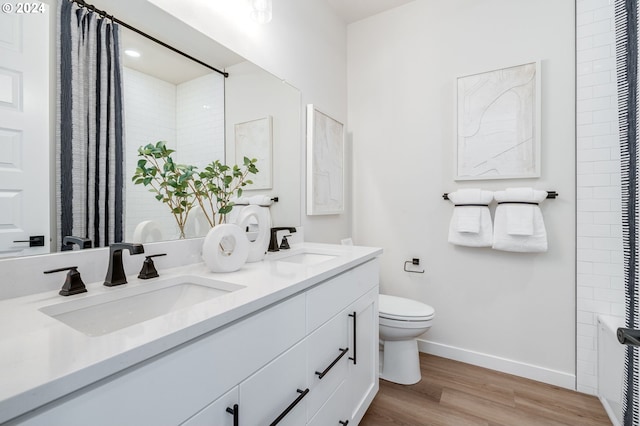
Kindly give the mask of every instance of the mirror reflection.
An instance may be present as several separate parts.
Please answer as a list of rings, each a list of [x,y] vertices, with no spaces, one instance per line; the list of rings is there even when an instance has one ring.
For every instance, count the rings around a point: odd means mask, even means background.
[[[124,124],[126,145],[125,152],[126,164],[125,171],[126,193],[125,200],[136,200],[128,203],[125,209],[125,241],[150,242],[179,238],[175,222],[167,207],[156,200],[147,187],[134,184],[132,180],[139,159],[138,148],[159,141],[165,141],[168,148],[176,150],[172,157],[177,163],[192,165],[201,169],[214,160],[225,161],[224,107],[224,76],[161,46],[125,28],[122,31],[124,106],[125,117]]]
[[[149,241],[170,240],[178,237],[178,231],[168,207],[160,202],[142,185],[134,185],[131,180],[137,160],[137,147],[163,140],[176,151],[175,157],[178,162],[201,166],[216,160],[237,164],[236,139],[242,140],[241,124],[251,122],[269,122],[269,151],[263,163],[257,162],[258,169],[269,173],[269,183],[261,183],[260,188],[246,192],[247,196],[258,195],[277,196],[280,201],[271,206],[272,226],[298,226],[301,220],[300,185],[301,164],[300,101],[299,91],[281,80],[224,48],[173,17],[152,15],[161,11],[146,9],[145,30],[158,38],[161,33],[167,43],[177,40],[189,40],[188,44],[182,43],[190,55],[196,57],[202,51],[203,61],[230,73],[227,78],[121,27],[124,143],[122,160],[124,188],[121,240],[145,239]],[[39,195],[36,204],[45,207],[47,197],[52,201],[49,217],[36,231],[22,223],[15,225],[16,233],[8,239],[0,240],[0,257],[21,256],[59,250],[65,235],[84,236],[55,230],[62,216],[60,196],[55,189],[61,178],[56,178],[55,119],[57,113],[55,93],[52,89],[49,104],[50,124],[43,120],[43,127],[51,133],[49,155],[50,170],[45,174],[52,182],[49,194]],[[54,87],[58,67],[53,42],[59,29],[54,16],[48,15],[49,25],[40,33],[44,39],[39,50],[40,55],[49,56],[49,66],[38,65]],[[119,2],[97,1],[94,6],[114,14],[120,20],[133,24],[138,19],[125,13],[128,9]],[[27,241],[35,234],[44,234],[45,246],[35,247],[15,240]],[[155,28],[157,35],[148,29],[152,22],[166,22],[172,18],[171,31]],[[204,234],[207,230],[192,226],[190,237]],[[212,63],[211,53],[220,52],[220,63]],[[56,1],[51,1],[47,13],[55,15]],[[95,181],[81,189],[91,195]],[[49,185],[39,182],[36,186],[46,189]],[[25,80],[25,93],[29,91],[29,82]],[[42,44],[51,46],[48,53]],[[173,46],[184,50],[179,42]],[[144,228],[145,237],[139,236]]]

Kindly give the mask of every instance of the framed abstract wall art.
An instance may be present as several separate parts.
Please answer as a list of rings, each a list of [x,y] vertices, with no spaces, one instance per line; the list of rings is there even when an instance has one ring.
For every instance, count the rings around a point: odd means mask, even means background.
[[[247,186],[247,190],[269,189],[272,188],[272,117],[268,116],[263,118],[235,124],[235,150],[236,164],[242,165],[245,156],[249,158],[255,158],[258,160],[256,165],[260,173],[250,176],[253,184]]]
[[[344,128],[343,124],[320,111],[310,103],[307,107],[307,215],[320,215],[339,214],[344,211]]]
[[[461,180],[531,178],[540,176],[541,89],[540,62],[532,62],[524,64],[457,78],[456,88],[457,104],[455,164],[455,180]]]

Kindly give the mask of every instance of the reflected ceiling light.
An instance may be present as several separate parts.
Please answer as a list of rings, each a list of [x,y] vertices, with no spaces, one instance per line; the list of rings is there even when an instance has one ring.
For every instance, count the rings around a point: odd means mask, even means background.
[[[123,52],[126,54],[126,55],[134,58],[139,58],[141,55],[138,51],[130,49],[128,49]]]
[[[270,22],[272,18],[272,0],[249,0],[252,8],[251,15],[252,19],[259,23],[264,24]]]

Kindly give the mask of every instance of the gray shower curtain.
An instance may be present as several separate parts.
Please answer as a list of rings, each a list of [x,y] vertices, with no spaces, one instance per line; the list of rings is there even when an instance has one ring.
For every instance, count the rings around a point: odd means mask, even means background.
[[[618,94],[619,127],[621,151],[622,191],[622,208],[626,312],[625,316],[626,328],[640,329],[640,239],[640,223],[638,218],[640,193],[639,188],[639,131],[638,88],[638,0],[616,0],[615,9],[617,75]],[[625,426],[640,425],[640,348],[633,346],[626,346],[625,367],[625,380],[623,392],[623,418]]]
[[[124,190],[123,177],[123,146],[124,142],[122,72],[120,57],[119,28],[117,24],[69,0],[60,0],[58,7],[58,64],[57,87],[58,92],[56,157],[57,179],[58,243],[59,248],[63,237],[72,235],[92,239],[95,248],[122,241],[123,233]]]

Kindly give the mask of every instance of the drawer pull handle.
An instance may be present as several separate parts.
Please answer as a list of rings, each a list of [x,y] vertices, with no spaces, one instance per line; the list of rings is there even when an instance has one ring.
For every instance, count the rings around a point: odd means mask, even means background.
[[[233,416],[233,426],[239,426],[239,408],[238,404],[234,404],[233,408],[229,407],[226,408],[226,412],[232,414]]]
[[[348,316],[353,318],[353,357],[349,357],[349,360],[352,360],[354,365],[358,364],[357,363],[357,339],[356,335],[357,323],[357,313],[355,310],[353,313]]]
[[[297,392],[301,394],[269,425],[273,426],[280,422],[309,392],[309,388],[308,388],[303,391],[304,390],[297,389]]]
[[[349,349],[347,348],[341,349],[343,348],[339,348],[340,354],[323,372],[320,372],[316,371],[315,374],[319,376],[319,379],[321,379],[333,368],[335,364],[337,364],[342,357],[347,353]]]
[[[343,421],[339,421],[339,424],[345,426],[349,424],[349,421],[347,420]]]

